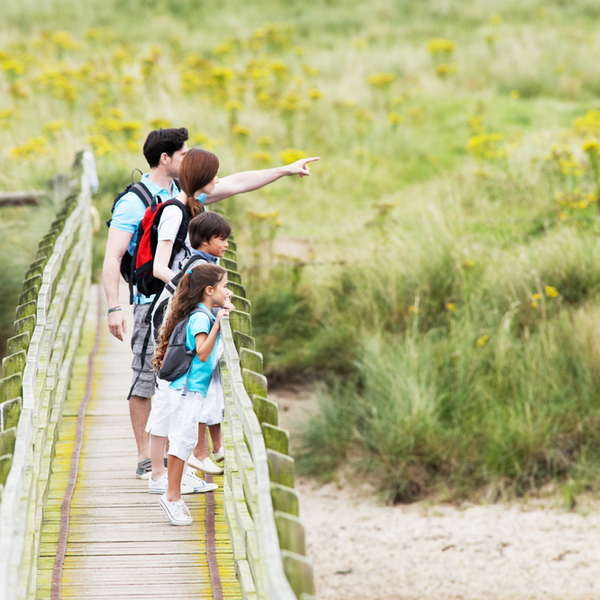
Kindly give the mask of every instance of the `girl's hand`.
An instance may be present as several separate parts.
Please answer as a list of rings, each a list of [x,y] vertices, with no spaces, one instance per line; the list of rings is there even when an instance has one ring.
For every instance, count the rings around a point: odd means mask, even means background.
[[[235,309],[235,307],[231,301],[230,296],[229,298],[228,296],[223,304],[223,308],[228,309],[228,310]]]
[[[218,312],[215,319],[215,325],[219,325],[220,324],[220,320],[225,316],[229,316],[229,309],[227,308],[221,308]]]

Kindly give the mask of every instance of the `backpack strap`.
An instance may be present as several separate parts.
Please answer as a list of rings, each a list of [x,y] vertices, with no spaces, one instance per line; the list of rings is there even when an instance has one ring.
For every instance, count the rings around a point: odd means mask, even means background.
[[[186,262],[181,269],[165,287],[171,294],[174,294],[175,290],[185,273],[193,267],[199,264],[204,263],[208,263],[208,261],[202,257],[197,255],[192,255]]]

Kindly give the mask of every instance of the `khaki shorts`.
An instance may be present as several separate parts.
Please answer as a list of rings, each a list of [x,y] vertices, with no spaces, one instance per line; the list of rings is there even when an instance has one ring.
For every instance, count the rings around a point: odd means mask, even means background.
[[[145,356],[144,364],[142,366],[142,351],[145,338],[150,326],[144,323],[145,318],[151,305],[147,304],[140,305],[136,304],[133,309],[134,319],[133,331],[131,343],[133,354],[133,358],[131,366],[133,371],[131,395],[138,396],[144,398],[151,398],[155,390],[155,372],[152,364],[152,360],[154,352],[154,342],[152,334],[150,334]]]

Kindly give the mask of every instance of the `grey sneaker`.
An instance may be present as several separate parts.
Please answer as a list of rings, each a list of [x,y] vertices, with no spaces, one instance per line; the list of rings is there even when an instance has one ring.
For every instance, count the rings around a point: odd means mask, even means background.
[[[147,458],[137,464],[136,474],[136,478],[145,480],[149,479],[151,475],[152,469],[151,459]]]

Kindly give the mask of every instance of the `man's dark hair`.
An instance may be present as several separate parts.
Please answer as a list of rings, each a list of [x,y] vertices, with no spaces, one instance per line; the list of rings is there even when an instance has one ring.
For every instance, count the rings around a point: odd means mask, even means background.
[[[203,212],[195,217],[190,221],[188,230],[191,248],[199,249],[203,241],[209,242],[213,237],[228,238],[231,232],[231,227],[228,221],[218,213],[214,212]]]
[[[172,128],[155,130],[150,132],[146,139],[143,149],[143,153],[150,167],[155,169],[159,164],[161,155],[166,152],[171,158],[174,153],[182,148],[184,144],[188,139],[188,129],[183,128]]]

